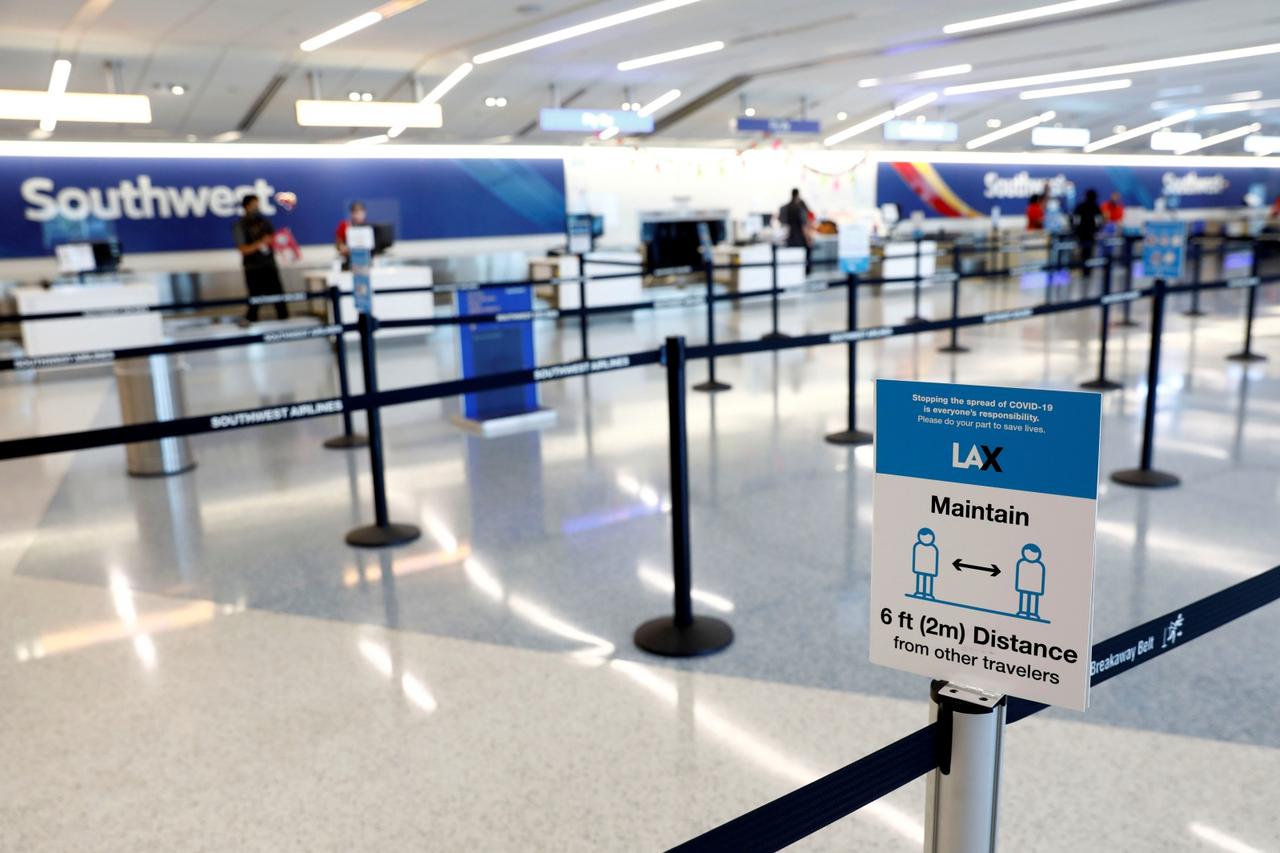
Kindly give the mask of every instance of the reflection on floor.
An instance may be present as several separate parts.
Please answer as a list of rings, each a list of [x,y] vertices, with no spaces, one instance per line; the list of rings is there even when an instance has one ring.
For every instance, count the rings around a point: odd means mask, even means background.
[[[366,455],[321,449],[337,418],[197,437],[197,470],[161,481],[125,478],[120,448],[4,463],[11,488],[0,499],[0,681],[13,686],[0,742],[22,772],[0,781],[7,849],[539,849],[628,850],[666,847],[862,755],[926,722],[925,680],[866,663],[872,447],[846,450],[821,441],[842,424],[846,388],[842,346],[722,359],[716,368],[734,390],[714,397],[691,392],[689,405],[695,606],[732,622],[739,639],[722,655],[678,664],[648,657],[630,644],[634,627],[670,606],[664,378],[654,367],[540,385],[559,421],[548,430],[482,440],[448,424],[455,400],[408,405],[384,413],[392,516],[424,527],[421,541],[390,553],[353,552],[341,534],[371,516]],[[1280,653],[1280,610],[1265,610],[1097,689],[1087,715],[1055,711],[1012,728],[1007,746],[1003,833],[1011,850],[1147,849],[1276,849],[1280,821],[1268,795],[1280,747],[1264,664]],[[1212,316],[1191,321],[1170,310],[1160,391],[1158,465],[1183,475],[1183,487],[1156,495],[1105,485],[1100,499],[1095,637],[1108,636],[1279,562],[1280,384],[1270,363],[1243,367],[1222,358],[1240,345],[1239,293],[1215,293],[1204,300]],[[1096,311],[963,330],[969,355],[939,355],[942,334],[861,344],[860,420],[869,427],[874,377],[1071,388],[1096,372]],[[332,358],[321,341],[189,356],[188,397],[195,411],[219,411],[333,394]],[[5,437],[117,423],[110,375],[92,371],[0,383]],[[1113,332],[1110,372],[1126,386],[1104,399],[1103,473],[1137,460],[1147,340],[1141,328]],[[922,786],[916,784],[807,840],[800,849],[919,850]],[[675,333],[702,340],[702,311],[671,308],[591,323],[592,355],[636,351]],[[378,361],[386,388],[456,376],[454,331],[385,342]],[[842,293],[784,300],[784,332],[835,330],[844,322]],[[981,281],[967,286],[962,311],[1001,310],[1042,301],[1042,292]],[[753,339],[769,329],[767,301],[718,311],[718,340]],[[898,321],[911,311],[910,291],[865,294],[859,311],[864,325]],[[577,357],[577,328],[537,324],[540,364]],[[1273,295],[1264,292],[1255,345],[1264,352],[1280,333]],[[950,290],[926,290],[925,315],[946,316]],[[1090,821],[1062,821],[1063,805]],[[1211,785],[1228,767],[1235,785]]]

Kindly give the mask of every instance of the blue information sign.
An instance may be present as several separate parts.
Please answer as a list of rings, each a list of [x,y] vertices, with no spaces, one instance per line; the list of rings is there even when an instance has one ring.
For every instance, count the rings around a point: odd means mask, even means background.
[[[876,449],[871,583],[871,662],[980,688],[1080,710],[1087,707],[1101,407],[1097,393],[879,380],[876,389]]]
[[[820,122],[815,120],[776,118],[761,118],[741,116],[735,120],[735,129],[740,132],[794,133],[799,134],[816,134],[820,132],[821,128]]]
[[[642,117],[635,111],[574,109],[564,108],[545,108],[540,111],[539,124],[541,130],[548,131],[588,133],[602,131],[614,126],[625,134],[651,133],[654,128],[654,119],[650,116]]]
[[[520,322],[469,324],[460,326],[460,338],[462,373],[464,378],[533,368],[535,364],[533,329],[531,319]],[[463,395],[463,415],[470,420],[479,421],[533,412],[539,410],[537,388],[534,383]],[[455,294],[455,306],[458,314],[528,314],[532,309],[532,289],[525,287],[460,291]]]
[[[1143,269],[1145,276],[1170,280],[1177,280],[1182,276],[1186,257],[1187,223],[1179,221],[1151,221],[1145,222],[1143,250]]]

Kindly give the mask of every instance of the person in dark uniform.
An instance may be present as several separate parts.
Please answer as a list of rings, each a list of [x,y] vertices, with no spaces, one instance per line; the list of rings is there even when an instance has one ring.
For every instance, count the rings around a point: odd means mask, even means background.
[[[1093,256],[1096,240],[1096,235],[1101,228],[1104,220],[1104,214],[1099,204],[1096,190],[1090,189],[1086,192],[1084,200],[1077,205],[1073,213],[1073,227],[1082,262],[1088,260]]]
[[[255,194],[247,194],[240,200],[245,214],[233,224],[233,236],[242,257],[247,289],[250,297],[255,297],[283,294],[283,287],[274,256],[274,225],[259,209],[260,200]],[[246,323],[257,322],[260,305],[250,304],[245,319]],[[288,317],[287,307],[282,301],[274,304],[277,319],[284,320]]]
[[[809,269],[810,243],[809,232],[810,210],[801,198],[799,189],[792,189],[790,202],[780,208],[778,216],[781,224],[787,227],[788,231],[786,246],[791,247],[803,247],[806,251],[806,273]]]

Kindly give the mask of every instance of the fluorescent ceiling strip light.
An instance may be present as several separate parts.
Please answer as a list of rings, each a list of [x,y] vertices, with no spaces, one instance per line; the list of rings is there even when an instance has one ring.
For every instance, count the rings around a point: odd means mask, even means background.
[[[43,90],[0,90],[0,119],[41,121],[50,116],[58,121],[144,124],[152,121],[149,97],[142,95],[117,95],[101,93],[86,93],[66,92],[56,99],[56,107],[50,109],[50,94]]]
[[[1187,154],[1255,133],[1261,130],[1262,125],[1258,123],[1252,123],[1235,129],[1207,137],[1194,144],[1178,149],[1174,153],[1178,155]]]
[[[1251,91],[1239,92],[1228,95],[1228,100],[1234,102],[1249,101],[1253,101],[1261,99],[1263,94],[1261,90],[1253,90]]]
[[[870,88],[882,85],[886,83],[924,80],[972,73],[973,66],[969,64],[960,64],[925,70],[909,74],[903,76],[882,78],[878,77],[859,79],[856,84],[860,88]]]
[[[597,134],[597,138],[601,140],[607,140],[611,139],[619,134],[619,128],[615,125],[607,128]]]
[[[938,92],[930,92],[863,121],[855,124],[824,139],[823,144],[828,147],[858,135],[866,131],[882,125],[895,118],[925,106],[937,100]]]
[[[1007,25],[1024,21],[1079,11],[1100,6],[1113,4],[1122,0],[1069,0],[1069,1],[1008,13],[949,24],[943,27],[943,33],[952,34]]]
[[[981,147],[998,140],[1032,128],[1046,121],[1052,120],[1057,114],[1053,111],[1048,111],[973,139],[966,143],[966,149],[971,150]]]
[[[1023,91],[1019,95],[1020,100],[1029,100],[1115,90],[1126,89],[1132,85],[1132,80],[1128,79],[1110,81]]]
[[[299,48],[305,52],[312,52],[369,27],[383,20],[383,16],[381,12],[375,10],[363,14],[300,43]]]
[[[472,60],[477,64],[483,64],[587,34],[689,5],[700,0],[661,0],[622,12],[589,21],[573,26],[565,28],[476,55]]]
[[[640,117],[647,117],[652,115],[660,109],[678,99],[681,95],[680,89],[671,89],[665,93],[641,108],[637,113]]]
[[[50,80],[44,102],[45,106],[44,113],[39,122],[39,129],[47,133],[55,129],[58,119],[58,110],[62,97],[65,93],[71,69],[71,63],[63,58],[55,61],[52,68]]]
[[[956,76],[972,72],[973,66],[967,63],[925,70],[908,75],[907,79],[912,80],[919,80],[932,79],[951,76]]]
[[[1149,134],[1161,129],[1193,119],[1197,113],[1193,108],[1175,114],[1171,116],[1136,127],[1093,142],[1083,148],[1083,152],[1089,153],[1144,135]]]
[[[427,106],[435,104],[447,93],[451,90],[475,69],[471,62],[464,62],[442,80],[424,96],[418,105]],[[388,136],[395,138],[401,135],[407,126],[400,123],[388,129]]]
[[[618,71],[627,71],[678,60],[703,55],[721,50],[726,46],[724,41],[713,41],[705,43],[621,62],[616,65]]]
[[[1212,105],[1201,108],[1200,113],[1207,115],[1212,115],[1273,109],[1280,107],[1280,99],[1270,99],[1272,100],[1220,104]]]
[[[441,108],[436,104],[423,104],[411,102],[354,102],[346,100],[302,100],[295,102],[296,119],[300,127],[372,127],[393,128],[398,127],[437,128],[442,125]]]
[[[944,91],[944,95],[956,95],[995,91],[1102,77],[1109,77],[1181,67],[1237,60],[1280,53],[1280,42],[1262,45],[1174,57],[1030,76],[948,87]]]

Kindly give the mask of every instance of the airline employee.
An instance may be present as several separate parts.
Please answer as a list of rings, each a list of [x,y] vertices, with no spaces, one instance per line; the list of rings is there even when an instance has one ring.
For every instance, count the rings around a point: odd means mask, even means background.
[[[274,243],[275,229],[271,222],[260,210],[260,200],[256,194],[246,194],[241,201],[243,216],[233,224],[233,237],[241,254],[247,290],[251,298],[283,294],[283,287],[274,256]],[[250,303],[244,323],[257,322],[260,305]],[[274,307],[278,319],[283,320],[288,317],[287,306],[282,302],[275,302]]]
[[[349,268],[350,260],[350,249],[347,243],[347,229],[351,226],[361,226],[367,223],[367,211],[364,202],[358,200],[351,203],[349,207],[349,217],[340,222],[335,232],[335,245],[339,253],[343,258],[343,268]]]

